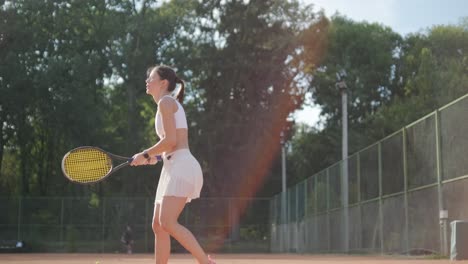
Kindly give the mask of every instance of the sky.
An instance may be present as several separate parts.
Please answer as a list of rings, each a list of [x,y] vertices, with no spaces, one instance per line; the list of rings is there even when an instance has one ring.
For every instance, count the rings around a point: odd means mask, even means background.
[[[468,17],[468,0],[302,0],[302,2],[309,4],[314,4],[314,10],[317,11],[323,9],[328,18],[338,11],[342,15],[344,15],[353,20],[358,22],[365,21],[372,23],[376,22],[388,26],[398,33],[404,36],[408,34],[422,31],[436,25],[459,24],[461,17]],[[306,107],[304,110],[296,112],[294,116],[296,121],[315,126],[319,120],[320,108],[316,107]]]

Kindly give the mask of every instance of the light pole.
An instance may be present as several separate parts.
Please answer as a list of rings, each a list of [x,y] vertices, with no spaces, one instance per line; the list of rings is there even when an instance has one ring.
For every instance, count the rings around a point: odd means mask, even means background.
[[[348,166],[348,124],[347,101],[347,86],[343,78],[346,77],[346,72],[347,71],[343,70],[336,74],[337,78],[336,88],[340,89],[342,101],[342,162],[343,162],[341,183],[343,211],[343,232],[344,236],[343,238],[344,242],[343,246],[345,253],[349,252],[349,203],[348,199],[349,195]]]
[[[281,152],[282,166],[282,182],[281,203],[281,214],[282,224],[283,230],[286,230],[286,224],[287,218],[286,216],[287,212],[286,208],[287,204],[286,197],[286,155],[284,134],[283,130],[280,135]],[[288,232],[283,232],[282,241],[284,242],[286,238],[285,236]]]
[[[281,140],[280,140],[282,151],[282,192],[286,193],[286,150],[284,137],[284,133],[282,130],[281,135]]]

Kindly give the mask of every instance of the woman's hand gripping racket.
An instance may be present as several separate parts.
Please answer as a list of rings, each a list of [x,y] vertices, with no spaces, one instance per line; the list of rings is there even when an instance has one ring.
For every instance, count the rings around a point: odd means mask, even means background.
[[[62,160],[62,171],[66,178],[73,182],[83,184],[95,183],[103,180],[116,171],[128,165],[132,162],[133,158],[125,157],[109,153],[97,147],[83,146],[74,149],[65,154]],[[115,161],[122,161],[119,165],[115,166]],[[158,161],[162,160],[161,156],[156,156]]]

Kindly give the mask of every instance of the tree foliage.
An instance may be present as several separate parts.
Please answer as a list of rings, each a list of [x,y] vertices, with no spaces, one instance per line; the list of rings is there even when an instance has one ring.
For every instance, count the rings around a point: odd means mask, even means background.
[[[348,106],[349,118],[349,155],[390,134],[468,92],[467,81],[467,61],[468,33],[465,19],[458,25],[436,26],[423,33],[411,34],[404,38],[384,26],[365,22],[355,22],[340,16],[334,16],[326,27],[327,36],[326,53],[318,65],[315,60],[307,63],[306,72],[313,76],[310,81],[314,102],[320,106],[325,120],[322,129],[298,129],[292,143],[294,151],[290,156],[291,184],[321,170],[341,159],[341,100],[339,92],[335,87],[337,73],[344,69],[347,74],[344,78],[348,87],[349,102]],[[309,161],[317,156],[319,161]],[[327,147],[321,148],[324,143]]]
[[[350,151],[354,152],[426,113],[467,92],[467,29],[466,20],[459,25],[434,27],[424,34],[413,34],[404,38],[383,25],[352,21],[338,14],[330,19],[297,1],[266,0],[236,1],[206,0],[202,1],[108,0],[104,1],[52,0],[0,1],[0,191],[6,195],[132,195],[153,196],[161,166],[122,170],[104,183],[89,187],[69,184],[61,175],[60,160],[69,149],[82,145],[95,145],[121,155],[131,155],[155,143],[154,118],[157,105],[144,93],[146,69],[155,64],[166,64],[174,67],[187,84],[185,107],[190,122],[190,148],[202,165],[205,177],[204,195],[221,196],[251,196],[261,189],[263,194],[270,195],[279,189],[273,178],[279,179],[280,169],[279,164],[280,132],[286,131],[292,147],[287,157],[291,183],[308,176],[339,159],[341,120],[341,98],[336,86],[336,73],[345,70],[345,80],[349,89]],[[314,102],[321,107],[324,120],[323,129],[300,128],[291,118],[291,113],[302,107],[306,93],[311,93]]]
[[[21,0],[2,2],[1,52],[0,85],[2,97],[0,115],[2,123],[1,152],[2,193],[16,195],[86,195],[97,192],[101,195],[153,195],[160,167],[123,170],[103,184],[87,187],[68,184],[60,174],[60,161],[65,151],[81,145],[94,145],[122,155],[130,155],[156,142],[153,118],[157,107],[144,92],[145,69],[154,64],[166,64],[174,67],[188,84],[186,108],[191,124],[191,147],[203,166],[206,182],[205,195],[252,195],[255,188],[244,193],[242,185],[261,185],[263,175],[267,173],[279,145],[279,132],[289,124],[286,119],[291,112],[300,107],[305,90],[297,85],[294,61],[301,44],[299,36],[303,28],[314,22],[314,14],[294,1],[171,1],[167,2],[114,0],[104,1],[44,1]],[[14,190],[8,189],[14,182],[22,187]]]

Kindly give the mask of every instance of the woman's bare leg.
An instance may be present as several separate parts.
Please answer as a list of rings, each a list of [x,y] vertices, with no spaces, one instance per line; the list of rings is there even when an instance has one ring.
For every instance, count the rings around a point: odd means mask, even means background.
[[[171,247],[170,246],[170,235],[164,230],[160,224],[160,209],[161,205],[156,203],[154,211],[152,228],[155,235],[155,256],[156,264],[167,264],[168,262]]]
[[[160,219],[161,226],[173,237],[186,249],[195,257],[200,264],[204,264],[208,263],[208,258],[207,256],[191,232],[186,228],[178,223],[178,218],[180,214],[185,206],[187,198],[183,197],[164,196],[161,208]]]

